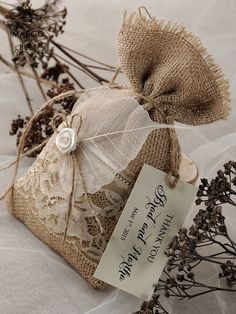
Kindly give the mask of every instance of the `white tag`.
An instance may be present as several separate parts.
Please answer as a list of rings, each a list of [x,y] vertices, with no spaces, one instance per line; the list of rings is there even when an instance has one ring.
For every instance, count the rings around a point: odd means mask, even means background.
[[[164,267],[167,261],[167,257],[164,253],[168,244],[183,225],[186,217],[197,191],[196,187],[187,183],[180,181],[174,189],[170,189],[166,184],[166,173],[145,164],[142,169],[139,175],[119,220],[94,275],[97,278],[109,284],[132,294],[144,300],[149,300],[154,291],[154,286],[158,281],[162,273]]]

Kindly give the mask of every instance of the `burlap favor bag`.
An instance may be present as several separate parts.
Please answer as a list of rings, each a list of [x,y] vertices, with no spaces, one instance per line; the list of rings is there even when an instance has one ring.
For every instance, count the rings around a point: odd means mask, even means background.
[[[172,124],[176,121],[193,125],[209,123],[227,117],[229,98],[227,85],[220,70],[195,36],[180,25],[141,16],[137,12],[125,17],[118,38],[118,49],[121,65],[130,82],[129,90],[118,88],[103,88],[96,90],[86,99],[78,101],[72,114],[52,137],[27,173],[15,182],[7,197],[7,203],[13,214],[21,221],[40,239],[61,255],[94,287],[99,288],[105,284],[94,278],[93,274],[101,257],[143,164],[146,163],[176,177],[174,182],[169,179],[169,184],[174,186],[179,178],[180,149],[174,128],[160,128],[161,124]],[[116,127],[119,132],[115,133],[104,142],[98,136],[101,129],[112,130]],[[86,132],[90,133],[90,141],[84,141]],[[128,136],[125,132],[130,126],[133,131]],[[70,143],[70,151],[67,150],[68,139]],[[100,121],[104,115],[104,110],[107,118]],[[150,122],[157,122],[154,128]],[[147,125],[142,130],[139,125]],[[100,122],[100,128],[96,127]]]

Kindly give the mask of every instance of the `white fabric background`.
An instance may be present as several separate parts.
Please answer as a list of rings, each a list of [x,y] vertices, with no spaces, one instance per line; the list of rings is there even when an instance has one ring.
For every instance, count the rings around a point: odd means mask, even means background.
[[[84,0],[70,1],[61,2],[67,6],[69,14],[67,19],[66,32],[60,39],[62,43],[84,53],[110,64],[117,65],[118,61],[116,50],[116,36],[122,20],[124,9],[134,10],[140,5],[145,5],[153,15],[180,22],[184,24],[201,37],[203,43],[214,56],[217,62],[222,68],[231,85],[232,99],[232,111],[229,119],[206,126],[202,126],[185,131],[178,130],[183,151],[191,156],[199,166],[201,176],[212,177],[217,169],[230,159],[236,159],[236,134],[235,125],[236,111],[234,107],[236,92],[236,64],[235,60],[236,50],[236,0],[200,0],[196,1],[182,0],[152,0],[148,1],[102,0]],[[0,216],[0,313],[8,314],[19,313],[53,313],[101,314],[108,313],[121,314],[133,312],[139,307],[141,301],[123,292],[111,288],[105,291],[95,291],[61,258],[44,244],[34,237],[27,228],[10,215],[1,203]],[[8,136],[10,122],[19,112],[24,116],[27,112],[27,107],[15,75],[9,72],[4,66],[0,65],[0,161],[1,165],[5,164],[14,159],[16,153],[15,138]],[[168,300],[164,302],[171,313],[175,314],[196,313],[232,314],[236,312],[236,299],[234,294],[219,293],[188,301]],[[236,238],[236,232],[234,228],[236,221],[235,209],[229,207],[224,210],[232,237]],[[214,267],[201,270],[201,275],[212,283],[218,284],[217,273]],[[40,96],[31,79],[26,80],[36,108],[42,103]],[[7,44],[5,36],[0,31],[0,54],[7,55]],[[10,171],[0,175],[0,190],[4,189],[10,177]],[[20,168],[22,174],[33,160],[25,160]],[[189,224],[196,210],[194,205],[186,222]],[[41,2],[34,0],[32,4],[36,5]],[[87,86],[92,86],[90,81]]]

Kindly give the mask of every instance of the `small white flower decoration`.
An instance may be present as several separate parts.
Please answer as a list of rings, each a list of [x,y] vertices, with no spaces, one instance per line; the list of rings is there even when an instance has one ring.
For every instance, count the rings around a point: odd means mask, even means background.
[[[61,153],[66,154],[64,153],[69,153],[75,150],[77,145],[78,139],[78,138],[77,134],[75,130],[71,128],[63,128],[59,133],[56,138],[55,143]]]

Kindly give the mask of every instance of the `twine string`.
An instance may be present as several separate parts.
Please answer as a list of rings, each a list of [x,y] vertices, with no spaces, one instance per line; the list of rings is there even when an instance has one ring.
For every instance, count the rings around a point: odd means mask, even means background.
[[[149,18],[153,18],[152,17],[150,13],[146,7],[144,6],[139,6],[138,10],[139,12],[140,17],[142,14],[142,10],[144,10],[149,17]]]
[[[172,128],[168,128],[168,132],[170,141],[170,163],[166,178],[166,182],[168,186],[172,189],[175,188],[180,178],[179,171],[180,162],[181,160],[180,147],[176,134],[174,127],[170,127]],[[146,111],[157,110],[159,113],[164,119],[165,123],[170,125],[174,125],[174,119],[169,110],[160,106],[160,101],[154,96],[145,96],[141,94],[137,93],[135,93],[136,97],[144,101],[144,103],[143,107]]]
[[[67,129],[69,126],[67,119],[67,116],[65,112],[58,112],[52,119],[50,123],[50,125],[52,128],[54,132],[55,133],[59,133],[59,131],[57,125],[58,119],[61,118],[63,123],[64,122],[65,122]]]
[[[80,178],[80,182],[81,182],[86,200],[89,205],[90,209],[91,210],[100,229],[100,232],[102,236],[104,234],[104,230],[102,226],[102,224],[97,214],[92,205],[86,189],[85,184],[83,177],[81,173],[79,162],[77,162],[77,159],[73,150],[71,153],[70,151],[70,157],[72,161],[72,174],[71,191],[69,195],[68,210],[67,208],[66,216],[66,220],[64,233],[62,241],[64,245],[66,243],[65,242],[69,225],[70,218],[72,210],[75,187],[76,175],[76,169],[78,170],[78,174]],[[74,119],[78,116],[80,119],[77,134],[78,135],[81,128],[82,122],[82,118],[80,114],[74,114],[71,118],[70,123],[68,123],[67,118],[68,117],[65,117],[65,121],[67,126],[71,128],[73,128],[73,123]]]
[[[73,166],[72,167],[72,178],[71,191],[69,195],[68,209],[67,210],[66,215],[66,219],[64,232],[62,241],[64,245],[67,236],[67,232],[69,224],[70,217],[73,205],[73,200],[75,185],[75,181],[76,163],[76,158],[74,152],[71,152],[70,154],[70,158],[71,156]]]
[[[115,81],[121,70],[121,67],[117,67],[115,72],[109,84],[110,87],[112,88],[112,87],[115,83]]]

